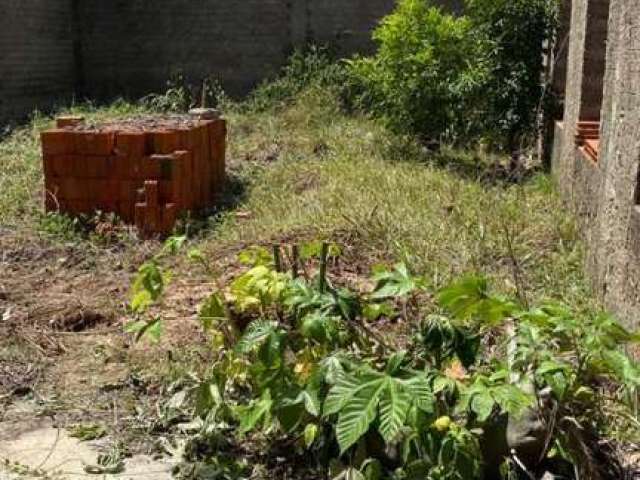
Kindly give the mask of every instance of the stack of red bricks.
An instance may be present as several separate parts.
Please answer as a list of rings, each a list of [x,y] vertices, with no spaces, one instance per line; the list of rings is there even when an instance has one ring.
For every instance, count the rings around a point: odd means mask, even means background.
[[[147,117],[89,126],[80,119],[66,117],[58,119],[57,128],[45,131],[41,135],[45,180],[45,207],[47,211],[58,211],[75,215],[98,211],[115,213],[126,223],[135,223],[142,235],[165,234],[171,232],[178,216],[184,212],[204,209],[213,206],[223,190],[225,176],[226,122],[212,115]]]
[[[596,121],[578,121],[575,139],[576,146],[580,148],[583,152],[595,162],[598,160],[600,122]]]

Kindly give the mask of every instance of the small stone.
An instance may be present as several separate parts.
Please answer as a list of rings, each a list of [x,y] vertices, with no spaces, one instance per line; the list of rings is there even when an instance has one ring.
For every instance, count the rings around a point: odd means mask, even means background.
[[[212,120],[220,118],[220,113],[217,109],[209,108],[194,108],[189,111],[189,116],[202,120]]]

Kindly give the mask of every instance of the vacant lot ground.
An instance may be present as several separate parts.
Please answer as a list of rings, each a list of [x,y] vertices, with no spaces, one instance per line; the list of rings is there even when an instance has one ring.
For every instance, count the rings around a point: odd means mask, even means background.
[[[518,286],[529,301],[554,297],[581,309],[595,308],[581,274],[581,247],[573,223],[560,203],[549,177],[532,169],[520,174],[517,182],[507,179],[495,160],[477,152],[427,151],[411,140],[390,132],[371,119],[344,115],[330,91],[310,89],[284,108],[260,112],[233,106],[226,112],[230,127],[228,157],[229,183],[224,205],[204,216],[185,220],[180,229],[189,236],[188,247],[201,249],[211,269],[224,277],[237,270],[236,253],[248,245],[326,239],[343,246],[344,268],[336,264],[330,272],[337,280],[358,284],[374,264],[404,260],[414,271],[424,273],[436,289],[464,272],[482,272],[491,277],[499,290],[513,294]],[[166,428],[162,407],[172,380],[206,363],[206,347],[196,319],[198,304],[212,289],[211,276],[182,256],[167,260],[175,274],[161,309],[168,329],[160,345],[134,344],[123,331],[131,279],[140,264],[160,250],[160,241],[138,241],[134,232],[105,216],[80,221],[41,213],[42,175],[37,133],[52,121],[38,116],[29,126],[15,130],[0,142],[0,378],[0,421],[6,426],[34,415],[51,416],[60,427],[95,424],[105,427],[107,438],[132,453],[156,451]],[[120,102],[108,108],[76,108],[92,120],[139,113],[141,108]]]

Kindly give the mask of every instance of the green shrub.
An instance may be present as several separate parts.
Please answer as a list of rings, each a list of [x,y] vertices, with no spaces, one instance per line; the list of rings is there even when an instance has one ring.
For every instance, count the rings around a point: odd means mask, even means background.
[[[557,22],[558,4],[557,0],[467,0],[467,14],[473,23],[475,36],[486,39],[486,60],[491,70],[489,80],[484,89],[486,102],[483,122],[485,134],[502,143],[510,151],[514,151],[522,137],[533,134],[543,94],[541,78],[543,65],[544,41],[553,36]]]
[[[486,81],[487,69],[479,59],[483,54],[482,43],[473,35],[471,22],[466,18],[457,18],[429,5],[425,0],[401,0],[394,12],[385,18],[374,33],[374,40],[380,45],[375,57],[357,59],[349,62],[351,77],[357,104],[383,117],[395,128],[418,133],[430,139],[454,138],[472,129],[473,118],[481,88]]]
[[[466,15],[454,17],[429,4],[429,0],[401,0],[393,13],[386,17],[373,34],[378,46],[376,56],[355,59],[349,63],[350,80],[356,104],[384,118],[397,129],[413,132],[427,139],[459,141],[489,139],[496,145],[513,151],[520,139],[530,133],[535,125],[537,108],[542,96],[541,76],[544,43],[554,32],[558,0],[467,0]]]
[[[290,57],[277,78],[268,80],[259,85],[252,93],[245,104],[248,108],[257,111],[262,111],[281,106],[288,103],[299,93],[306,88],[312,86],[319,86],[328,87],[342,85],[346,74],[344,65],[336,61],[328,48],[311,45],[305,49],[297,49]]]

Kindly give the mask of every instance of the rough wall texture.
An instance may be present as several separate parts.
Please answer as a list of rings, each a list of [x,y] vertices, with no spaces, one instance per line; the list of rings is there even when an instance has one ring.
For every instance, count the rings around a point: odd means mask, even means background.
[[[74,87],[74,66],[71,0],[2,0],[0,7],[0,126],[6,121],[21,117],[32,112],[36,107],[43,108],[49,106],[58,100],[69,100]]]
[[[393,9],[396,0],[118,0],[103,2],[85,0],[82,4],[82,37],[85,89],[92,96],[105,97],[120,95],[137,96],[163,88],[168,78],[180,72],[188,82],[197,84],[208,76],[219,79],[226,91],[233,94],[245,93],[266,77],[274,75],[286,61],[293,49],[311,42],[332,45],[340,55],[369,51],[372,47],[371,32],[379,20]],[[437,0],[451,10],[460,9],[460,0]]]
[[[182,74],[188,82],[198,84],[206,77],[216,77],[229,93],[244,94],[263,79],[276,73],[294,48],[311,42],[331,44],[340,56],[372,49],[371,31],[380,19],[394,8],[395,0],[3,0],[0,11],[0,122],[49,106],[58,98],[68,98],[73,91],[80,97],[103,98],[118,96],[139,96],[164,89],[167,79],[176,74]],[[462,0],[435,0],[435,3],[453,11],[460,11]]]
[[[640,208],[638,204],[640,172],[640,101],[640,5],[636,0],[611,0],[607,10],[603,1],[587,0],[575,0],[573,7],[569,60],[569,72],[566,95],[565,122],[558,130],[553,155],[555,172],[567,201],[573,205],[580,219],[580,226],[587,243],[587,269],[593,281],[594,290],[607,306],[629,325],[635,327],[640,326]],[[574,147],[575,121],[595,116],[601,120],[599,157],[597,165]],[[597,52],[603,42],[594,45],[594,41],[607,30],[606,55]],[[582,72],[588,72],[593,76],[586,81]],[[605,79],[599,87],[599,77]]]
[[[596,223],[595,247],[592,263],[596,265],[596,286],[603,292],[607,305],[637,326],[640,319],[640,248],[638,250],[640,210],[637,204],[640,154],[640,100],[638,96],[640,91],[640,6],[636,0],[614,0],[611,9],[609,44],[605,92],[608,101],[603,103],[602,122],[606,127],[603,131],[602,170],[603,176],[598,197],[599,202]]]

